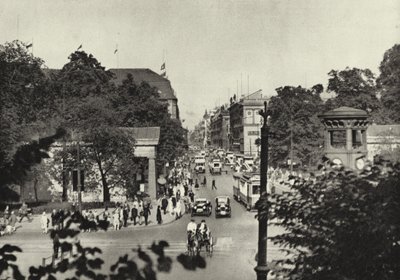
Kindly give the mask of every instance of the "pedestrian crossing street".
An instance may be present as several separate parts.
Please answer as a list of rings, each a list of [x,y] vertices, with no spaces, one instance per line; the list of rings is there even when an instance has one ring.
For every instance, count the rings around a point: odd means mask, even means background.
[[[150,252],[151,243],[140,244],[136,242],[128,240],[93,240],[87,239],[81,241],[82,246],[91,247],[99,247],[103,252],[103,254],[120,255],[125,253],[132,252],[132,249],[138,249],[139,247],[146,252]],[[255,242],[240,242],[235,243],[231,237],[217,237],[214,241],[213,252],[212,257],[222,257],[224,258],[233,257],[237,254],[249,253],[248,254],[256,253],[257,243]],[[18,246],[23,250],[23,254],[33,254],[44,257],[47,257],[52,254],[52,244],[51,240],[30,240],[28,241],[19,241],[14,243],[14,245]],[[167,256],[177,256],[187,251],[187,245],[186,241],[172,241],[167,243],[170,245],[164,249]],[[279,248],[268,241],[268,254],[274,255],[279,254]],[[201,254],[205,254],[205,250],[203,247]]]

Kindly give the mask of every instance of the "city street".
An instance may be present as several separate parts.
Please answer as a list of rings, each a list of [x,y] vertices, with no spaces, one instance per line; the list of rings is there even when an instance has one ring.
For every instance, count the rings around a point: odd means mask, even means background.
[[[207,267],[194,272],[187,271],[175,260],[172,271],[170,274],[159,273],[159,279],[204,279],[205,275],[211,279],[250,279],[256,276],[254,270],[256,263],[255,259],[257,244],[257,221],[255,217],[256,212],[247,212],[245,207],[232,199],[232,217],[216,219],[214,213],[209,217],[204,217],[212,232],[215,241],[214,251],[212,257],[207,257],[202,251],[201,255],[206,258]],[[141,245],[144,249],[154,241],[165,240],[171,245],[165,251],[174,261],[179,254],[186,252],[186,227],[191,217],[186,213],[181,219],[165,225],[136,228],[131,227],[117,231],[82,233],[80,237],[83,246],[96,246],[102,249],[105,262],[104,268],[108,268],[118,257]],[[43,257],[49,257],[52,252],[52,245],[49,237],[41,234],[39,228],[19,229],[16,234],[1,239],[1,244],[9,243],[17,245],[23,249],[23,253],[18,255],[20,267],[26,272],[31,264],[40,264]],[[195,197],[205,197],[211,201],[214,209],[215,205],[215,197],[219,195],[228,195],[232,198],[232,186],[233,182],[231,173],[212,176],[207,171],[206,175],[207,181],[207,187],[201,186]],[[279,256],[279,249],[268,243],[268,261]],[[211,190],[211,183],[213,177],[216,181],[217,190]],[[269,228],[270,235],[280,232],[275,228]],[[203,217],[195,217],[197,224],[201,221]],[[22,227],[32,226],[23,222]],[[204,175],[201,173],[200,177],[202,182]]]

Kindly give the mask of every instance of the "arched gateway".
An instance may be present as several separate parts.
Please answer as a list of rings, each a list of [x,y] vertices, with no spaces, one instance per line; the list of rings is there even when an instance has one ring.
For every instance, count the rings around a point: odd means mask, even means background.
[[[157,148],[159,141],[160,131],[160,127],[136,127],[132,128],[126,127],[121,127],[121,129],[129,133],[134,137],[135,141],[135,157],[140,157],[148,159],[148,177],[145,187],[144,191],[152,198],[156,198],[157,192],[157,182],[156,184],[157,176],[156,166]]]

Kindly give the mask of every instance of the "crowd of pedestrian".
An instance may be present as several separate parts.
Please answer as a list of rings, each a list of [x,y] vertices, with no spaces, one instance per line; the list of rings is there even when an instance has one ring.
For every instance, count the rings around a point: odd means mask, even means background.
[[[18,222],[21,223],[25,217],[30,223],[32,220],[32,216],[31,218],[32,213],[31,211],[26,204],[27,203],[23,203],[21,207],[18,211],[18,216],[15,210],[10,211],[9,205],[8,207],[7,205],[2,215],[0,218],[0,236],[13,234],[16,230],[16,225]]]
[[[80,213],[75,210],[55,209],[48,213],[44,210],[40,217],[40,226],[43,234],[47,234],[49,229],[60,230],[64,228],[67,220],[73,217],[77,218],[83,226],[83,230],[87,232],[96,231],[100,224],[104,228],[111,228],[115,230],[120,230],[129,226],[147,225],[151,222],[149,219],[152,209],[151,201],[138,197],[134,197],[132,201],[117,204],[116,207],[111,209],[105,206],[104,210],[88,209],[84,210]],[[196,190],[199,186],[198,182],[200,178],[192,179],[194,174],[190,167],[190,163],[182,161],[173,166],[168,175],[166,183],[160,187],[160,192],[155,215],[157,224],[162,224],[164,216],[168,214],[172,216],[176,219],[180,219],[184,213],[189,212],[194,201]],[[24,202],[17,214],[15,211],[9,211],[9,206],[5,209],[4,214],[0,219],[0,235],[15,233],[17,223],[22,222],[24,218],[32,221],[31,211]],[[203,186],[207,184],[206,177],[200,179]]]
[[[158,201],[157,218],[157,222],[161,224],[163,215],[169,214],[176,219],[180,219],[184,213],[190,212],[192,204],[194,203],[195,192],[199,187],[197,179],[193,182],[193,173],[188,162],[182,161],[176,164],[170,171],[167,178],[166,184],[160,188],[161,195]]]

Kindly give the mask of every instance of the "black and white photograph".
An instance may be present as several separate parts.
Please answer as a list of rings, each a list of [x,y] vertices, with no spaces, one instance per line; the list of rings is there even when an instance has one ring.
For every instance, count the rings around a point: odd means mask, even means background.
[[[55,280],[62,279],[125,280],[400,280],[400,0],[4,0],[0,0],[0,280]]]

